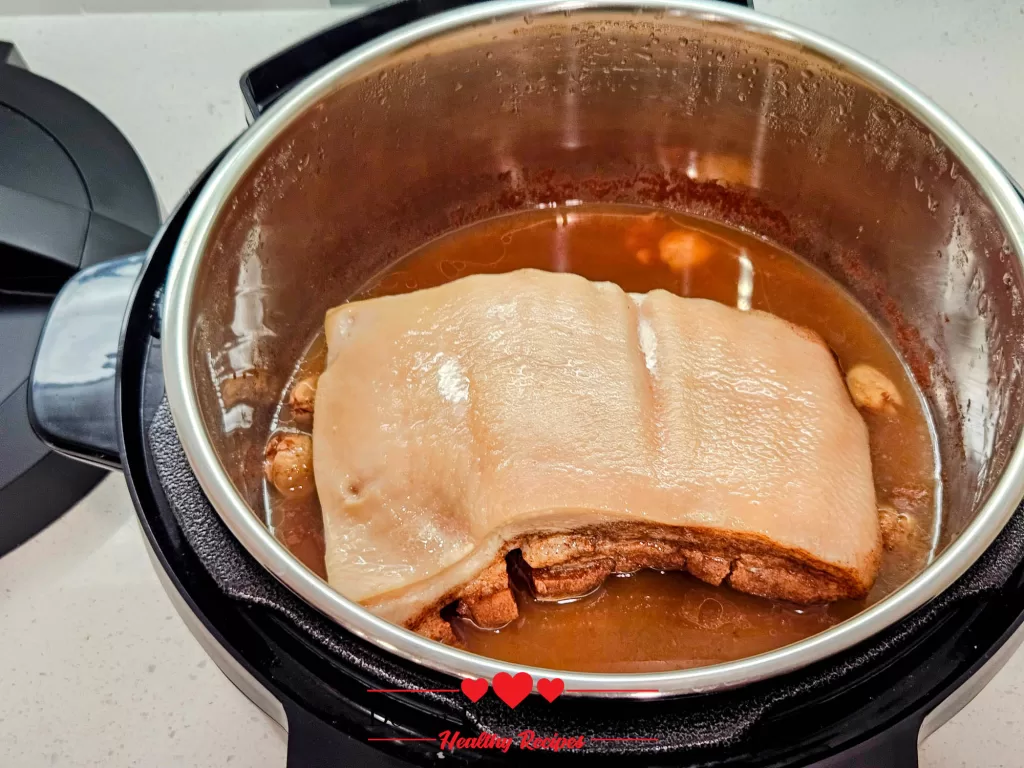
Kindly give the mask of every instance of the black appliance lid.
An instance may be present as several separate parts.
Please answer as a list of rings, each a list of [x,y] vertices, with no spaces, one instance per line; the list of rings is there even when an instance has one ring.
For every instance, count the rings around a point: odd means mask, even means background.
[[[36,346],[54,296],[78,270],[147,248],[160,223],[159,203],[142,163],[118,129],[91,105],[64,88],[26,70],[13,44],[0,41],[0,361],[0,524],[0,556],[48,524],[94,486],[103,475],[99,469],[71,461],[51,451],[32,433],[27,404],[28,378]]]

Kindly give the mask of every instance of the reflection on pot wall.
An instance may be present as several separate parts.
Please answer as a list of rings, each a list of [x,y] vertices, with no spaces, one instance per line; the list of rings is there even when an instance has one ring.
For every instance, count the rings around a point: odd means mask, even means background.
[[[996,478],[1020,432],[1021,387],[1013,350],[1020,346],[1019,273],[991,207],[946,147],[898,105],[816,55],[718,19],[605,10],[600,16],[584,11],[489,22],[417,44],[347,78],[329,95],[297,118],[246,177],[220,218],[198,286],[192,347],[195,374],[206,423],[235,482],[252,504],[258,505],[260,458],[276,394],[327,307],[339,303],[385,265],[422,242],[464,223],[499,212],[573,200],[653,203],[713,218],[759,233],[808,259],[844,285],[870,310],[904,355],[935,411],[945,482],[946,542],[964,527]],[[242,393],[253,417],[247,429],[224,430],[223,377],[251,366],[260,385]],[[244,329],[236,325],[236,296],[258,271],[261,304]],[[239,368],[226,368],[222,352],[244,341],[252,351]]]
[[[266,287],[263,281],[263,270],[258,251],[262,228],[257,223],[252,228],[243,246],[234,290],[233,315],[229,327],[232,334],[217,354],[207,353],[210,375],[218,390],[222,417],[221,429],[226,434],[252,426],[254,410],[266,395],[267,380],[259,356],[260,342],[276,334],[264,324]]]

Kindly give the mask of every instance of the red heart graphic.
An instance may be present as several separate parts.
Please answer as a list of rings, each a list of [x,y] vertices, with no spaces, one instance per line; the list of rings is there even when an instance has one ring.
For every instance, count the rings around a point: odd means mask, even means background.
[[[505,672],[500,672],[493,678],[492,685],[497,696],[511,708],[514,708],[523,701],[530,692],[533,684],[532,678],[528,673],[520,672],[513,676]]]
[[[485,695],[489,686],[486,679],[481,678],[479,679],[463,679],[461,683],[461,690],[471,702],[475,703]]]
[[[537,681],[537,692],[550,703],[554,702],[564,691],[565,687],[562,679],[558,678],[550,679],[542,678]]]

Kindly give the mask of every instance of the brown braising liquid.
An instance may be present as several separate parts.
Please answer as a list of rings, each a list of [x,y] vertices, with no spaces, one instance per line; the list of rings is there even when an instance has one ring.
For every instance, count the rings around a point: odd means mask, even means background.
[[[818,332],[837,355],[844,371],[861,362],[874,367],[895,383],[905,403],[893,413],[862,412],[868,425],[877,499],[909,519],[910,535],[884,554],[880,576],[868,600],[804,607],[747,595],[723,587],[712,587],[682,573],[643,572],[610,578],[594,594],[561,603],[543,603],[519,593],[520,618],[500,630],[483,630],[459,618],[455,630],[470,651],[512,662],[559,669],[612,672],[664,671],[734,660],[778,648],[817,633],[849,617],[898,588],[928,564],[937,532],[938,486],[934,445],[922,397],[893,347],[862,308],[833,281],[797,257],[751,235],[715,223],[666,211],[636,206],[589,205],[562,206],[502,216],[465,227],[421,247],[365,287],[354,299],[414,291],[476,273],[500,273],[528,267],[577,273],[592,280],[615,282],[627,291],[643,293],[660,287],[683,296],[713,299],[729,305],[768,311]],[[286,501],[271,488],[267,490],[268,520],[277,537],[311,569],[325,576],[321,511],[315,496]],[[293,381],[323,371],[325,344],[320,333],[298,365]],[[277,427],[309,430],[290,417],[285,389]]]

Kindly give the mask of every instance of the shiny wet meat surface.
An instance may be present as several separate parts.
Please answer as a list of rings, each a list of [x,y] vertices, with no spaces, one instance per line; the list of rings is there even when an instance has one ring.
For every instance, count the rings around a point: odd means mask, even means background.
[[[901,363],[878,329],[843,291],[800,260],[753,237],[697,219],[636,208],[583,206],[515,214],[468,227],[420,248],[353,299],[408,292],[472,274],[506,272],[525,267],[575,272],[593,280],[609,280],[634,293],[663,288],[685,296],[709,298],[733,306],[766,310],[818,332],[836,354],[869,429],[874,477],[886,544],[880,576],[867,602],[877,601],[926,565],[934,535],[936,502],[932,442],[920,397]],[[471,651],[522,663],[597,671],[650,671],[694,666],[748,656],[805,638],[859,611],[866,601],[845,601],[825,607],[804,607],[742,595],[723,587],[711,587],[682,574],[642,572],[628,578],[612,577],[591,596],[565,605],[537,602],[522,592],[517,595],[519,618],[499,631],[482,630],[465,618],[454,618],[455,633]],[[281,492],[268,483],[268,516],[277,536],[310,567],[323,575],[323,533],[317,496]],[[295,404],[290,388],[284,392],[279,427],[286,431],[309,432],[312,417]],[[317,337],[296,370],[295,382],[323,370],[323,338]]]

